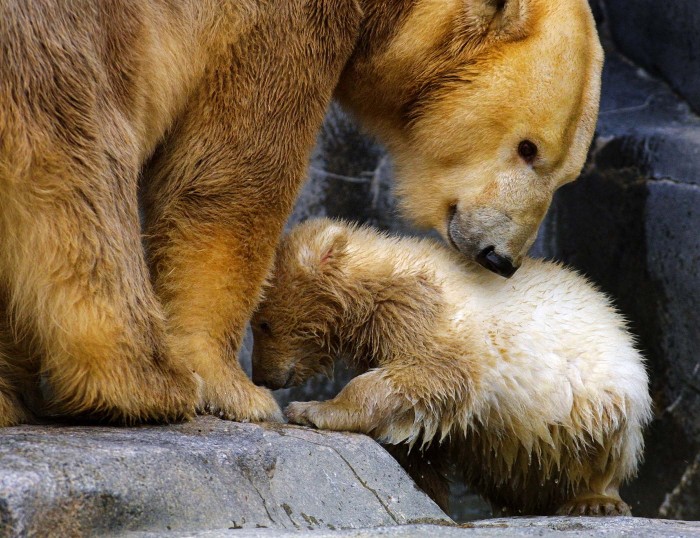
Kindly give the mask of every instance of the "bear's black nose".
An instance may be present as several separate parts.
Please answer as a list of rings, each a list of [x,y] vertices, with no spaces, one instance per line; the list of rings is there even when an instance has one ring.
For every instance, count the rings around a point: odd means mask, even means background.
[[[517,268],[513,266],[512,259],[506,256],[502,256],[496,253],[494,246],[489,246],[481,251],[476,257],[476,261],[485,268],[497,274],[506,278],[509,278],[516,272]]]

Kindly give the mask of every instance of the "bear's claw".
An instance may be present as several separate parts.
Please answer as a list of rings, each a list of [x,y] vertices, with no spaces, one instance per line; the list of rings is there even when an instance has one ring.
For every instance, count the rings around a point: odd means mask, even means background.
[[[577,498],[567,502],[557,510],[557,515],[580,516],[631,516],[631,509],[625,502],[618,498],[601,495]]]

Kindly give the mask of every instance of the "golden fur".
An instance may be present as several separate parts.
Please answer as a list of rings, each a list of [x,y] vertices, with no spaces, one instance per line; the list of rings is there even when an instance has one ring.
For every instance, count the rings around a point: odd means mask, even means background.
[[[29,399],[36,412],[86,416],[119,422],[170,421],[192,416],[196,409],[239,420],[281,419],[280,411],[268,391],[252,385],[235,360],[243,328],[257,301],[278,238],[301,183],[316,134],[333,93],[394,151],[400,171],[412,166],[420,173],[399,181],[409,215],[446,233],[449,215],[457,245],[469,257],[467,224],[516,261],[556,185],[573,178],[583,163],[595,119],[600,71],[600,48],[586,1],[514,0],[321,0],[280,2],[192,0],[163,1],[11,0],[0,4],[0,292],[6,349],[0,360],[0,426],[27,420]],[[513,159],[514,146],[525,136],[541,141],[544,161],[540,170]],[[517,231],[505,233],[469,207],[513,207]],[[503,167],[509,167],[516,181],[539,186],[517,191],[503,186]],[[145,235],[141,236],[138,200],[142,201]],[[508,247],[495,242],[497,237],[510,237]]]
[[[605,297],[575,273],[549,262],[526,259],[520,272],[509,282],[468,263],[443,246],[431,241],[387,237],[370,230],[319,219],[301,225],[282,241],[267,294],[254,317],[253,379],[272,388],[298,384],[320,371],[326,371],[336,356],[352,362],[361,372],[332,401],[289,404],[286,414],[292,422],[328,429],[364,432],[387,444],[432,448],[431,460],[447,459],[458,464],[467,481],[502,511],[533,514],[571,513],[604,514],[630,513],[618,492],[620,483],[635,473],[643,448],[642,429],[651,416],[646,371],[622,320]]]

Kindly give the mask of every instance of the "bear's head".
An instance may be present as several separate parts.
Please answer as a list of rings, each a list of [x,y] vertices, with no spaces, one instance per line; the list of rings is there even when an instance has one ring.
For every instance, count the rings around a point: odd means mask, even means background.
[[[584,164],[597,120],[603,54],[587,0],[423,0],[383,2],[364,0],[365,20],[360,39],[337,89],[336,96],[370,130],[381,138],[393,155],[397,180],[397,190],[405,213],[419,225],[436,229],[452,246],[471,259],[504,276],[511,276],[532,244],[556,188],[576,178]]]
[[[354,292],[345,288],[353,285],[351,279],[344,278],[342,265],[347,238],[346,229],[341,225],[335,225],[323,218],[300,225],[282,239],[277,251],[274,267],[264,289],[264,296],[251,320],[254,342],[252,358],[254,383],[274,389],[299,385],[317,373],[330,374],[338,350],[333,340],[337,337],[337,329],[341,324],[340,318],[349,310],[346,298]]]

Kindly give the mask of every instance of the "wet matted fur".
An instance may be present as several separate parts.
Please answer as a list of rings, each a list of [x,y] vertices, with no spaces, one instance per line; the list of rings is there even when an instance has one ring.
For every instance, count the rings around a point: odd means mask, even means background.
[[[555,263],[526,258],[520,271],[510,281],[497,277],[434,241],[386,236],[375,231],[322,219],[301,224],[283,239],[265,298],[254,316],[253,380],[272,388],[295,385],[326,369],[337,356],[352,363],[360,372],[332,401],[291,403],[285,412],[292,422],[328,429],[363,432],[386,444],[411,447],[414,458],[426,457],[444,468],[447,461],[454,463],[468,482],[498,509],[513,514],[629,514],[629,507],[619,498],[619,484],[635,474],[643,449],[642,429],[650,421],[651,407],[646,369],[622,318],[603,295],[579,275]],[[425,481],[444,505],[445,493],[430,475]]]

